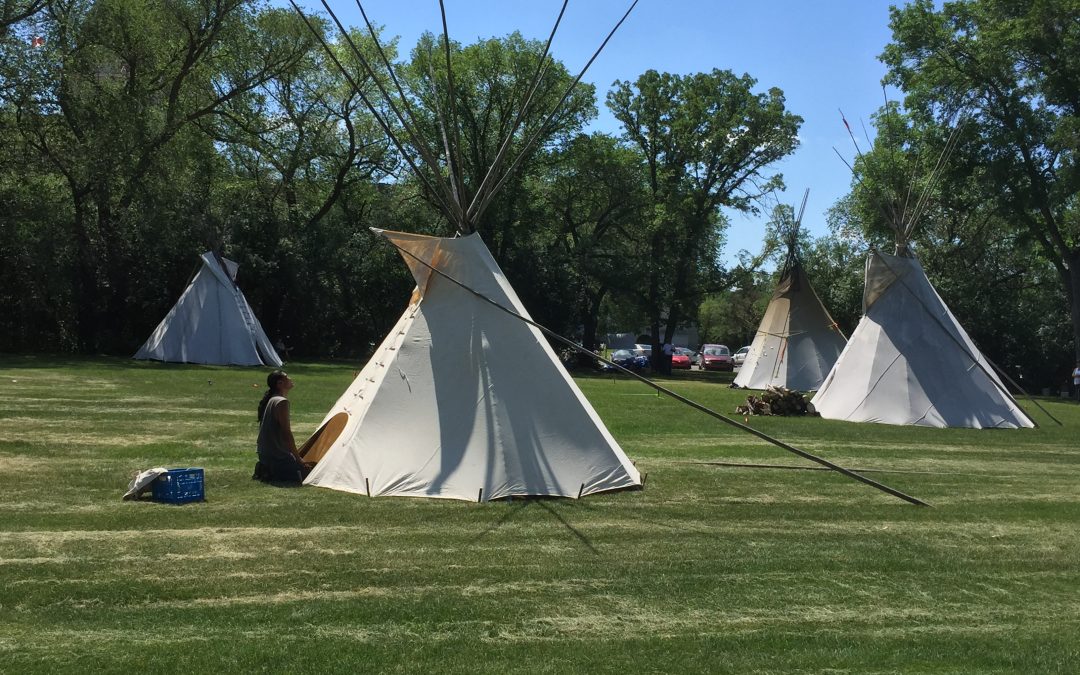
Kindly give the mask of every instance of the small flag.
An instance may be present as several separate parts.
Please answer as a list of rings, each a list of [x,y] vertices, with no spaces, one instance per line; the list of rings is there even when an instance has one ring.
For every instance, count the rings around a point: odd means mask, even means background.
[[[43,47],[45,43],[44,37],[39,36],[35,36],[31,38],[31,48]]]

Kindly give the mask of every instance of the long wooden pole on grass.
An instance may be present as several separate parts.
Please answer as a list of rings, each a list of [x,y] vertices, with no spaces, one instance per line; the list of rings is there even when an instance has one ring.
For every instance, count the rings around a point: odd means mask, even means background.
[[[577,351],[598,359],[620,371],[642,382],[650,387],[725,423],[740,429],[787,451],[809,460],[917,506],[930,506],[926,502],[895,489],[779,440],[732,419],[660,385],[585,348],[489,298],[450,276],[387,238],[388,242],[403,254],[415,260],[435,273],[480,299],[527,324],[536,328],[549,337]]]

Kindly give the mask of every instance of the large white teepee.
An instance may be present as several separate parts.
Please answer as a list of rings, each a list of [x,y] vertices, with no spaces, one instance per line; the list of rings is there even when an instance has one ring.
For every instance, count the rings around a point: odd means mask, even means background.
[[[868,422],[939,427],[999,428],[1034,427],[1032,420],[1023,412],[930,283],[917,258],[871,251],[867,260],[862,319],[812,403],[823,418]]]
[[[430,270],[427,264],[501,306],[527,318],[528,314],[478,234],[452,239],[378,231],[401,250],[418,284],[409,307],[346,392],[341,396],[304,449],[306,459],[319,462],[304,483],[362,494],[485,500],[514,496],[579,496],[607,490],[640,486],[641,477],[566,371],[540,331]]]
[[[237,263],[208,252],[201,255],[201,267],[176,303],[133,358],[206,364],[258,366],[262,365],[281,366],[282,362],[236,283]]]
[[[551,41],[562,17],[561,12],[530,80],[510,87],[520,94],[520,105],[487,169],[466,165],[456,107],[451,42],[444,28],[445,80],[428,71],[427,92],[405,91],[403,79],[391,78],[393,86],[383,87],[380,73],[396,70],[381,47],[374,50],[381,62],[373,62],[345,31],[341,36],[360,66],[376,82],[379,95],[357,86],[356,92],[424,188],[423,192],[462,236],[452,239],[376,231],[400,249],[418,284],[406,313],[301,450],[306,460],[318,462],[304,483],[364,494],[483,500],[514,496],[580,496],[601,491],[642,485],[639,475],[554,354],[540,330],[525,321],[528,314],[475,230],[491,201],[541,137],[589,66],[568,84],[561,99],[527,137],[521,125],[538,104],[534,92],[543,89]],[[352,83],[353,73],[340,65],[334,49],[293,2],[328,55]],[[416,117],[415,100],[434,106],[436,133],[424,132],[429,123]],[[372,40],[378,44],[378,33],[361,11]]]

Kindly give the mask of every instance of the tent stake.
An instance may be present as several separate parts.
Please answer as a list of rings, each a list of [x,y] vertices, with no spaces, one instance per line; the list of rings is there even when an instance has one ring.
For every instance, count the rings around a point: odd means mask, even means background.
[[[367,495],[370,499],[371,496],[369,480],[368,478],[365,478],[365,484]]]
[[[580,499],[582,495],[584,487],[584,483],[582,483],[580,489],[579,487],[579,492],[577,496],[577,498],[579,498]]]
[[[479,490],[477,502],[480,503],[482,502],[483,488],[480,488]]]
[[[603,357],[500,304],[484,295],[476,291],[391,241],[386,240],[404,255],[415,260],[436,274],[500,310],[539,330],[547,336],[581,353],[588,355],[612,366],[618,371],[633,377],[650,387],[725,423],[735,427],[799,456],[827,467],[850,478],[854,479],[915,505],[930,506],[926,502],[842,467],[830,461],[795,447],[727,417],[703,405],[689,399]]]
[[[647,471],[642,477],[641,487],[644,489],[647,481],[648,473]]]

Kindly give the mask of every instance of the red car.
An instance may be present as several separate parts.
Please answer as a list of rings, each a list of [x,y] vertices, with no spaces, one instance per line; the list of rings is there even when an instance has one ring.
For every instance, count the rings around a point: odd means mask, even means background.
[[[730,350],[727,346],[715,344],[707,344],[702,346],[700,354],[700,365],[703,370],[710,370],[733,371],[734,366]]]
[[[691,365],[691,357],[693,353],[691,350],[679,347],[675,347],[673,350],[671,367],[674,369],[690,369]]]

